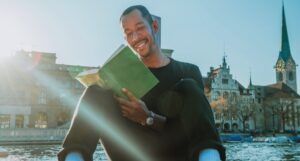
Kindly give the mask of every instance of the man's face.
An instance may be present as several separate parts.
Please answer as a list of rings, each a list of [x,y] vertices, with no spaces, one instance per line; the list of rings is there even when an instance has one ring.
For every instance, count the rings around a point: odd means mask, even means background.
[[[125,39],[130,46],[142,57],[146,58],[147,57],[152,53],[155,46],[154,38],[153,33],[152,27],[147,21],[144,17],[143,19],[141,12],[138,10],[133,10],[133,11],[126,15],[122,17],[121,22]]]

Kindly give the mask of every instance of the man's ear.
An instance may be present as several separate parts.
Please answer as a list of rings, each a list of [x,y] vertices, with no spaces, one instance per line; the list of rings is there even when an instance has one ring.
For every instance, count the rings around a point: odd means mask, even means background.
[[[159,27],[161,26],[158,25],[158,21],[157,20],[153,20],[152,26],[154,33],[157,33],[159,31]]]

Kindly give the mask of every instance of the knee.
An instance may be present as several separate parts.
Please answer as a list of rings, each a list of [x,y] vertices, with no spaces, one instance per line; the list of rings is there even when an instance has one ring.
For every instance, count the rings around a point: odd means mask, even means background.
[[[195,92],[199,93],[199,92],[203,94],[203,91],[195,80],[190,78],[185,78],[183,79],[182,79],[176,84],[175,89],[180,92],[185,93]]]

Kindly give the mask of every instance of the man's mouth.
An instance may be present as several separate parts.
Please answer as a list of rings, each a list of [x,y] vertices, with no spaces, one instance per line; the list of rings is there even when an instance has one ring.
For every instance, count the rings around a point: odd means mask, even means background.
[[[145,46],[147,41],[145,40],[143,40],[134,45],[134,48],[138,51],[142,50]]]

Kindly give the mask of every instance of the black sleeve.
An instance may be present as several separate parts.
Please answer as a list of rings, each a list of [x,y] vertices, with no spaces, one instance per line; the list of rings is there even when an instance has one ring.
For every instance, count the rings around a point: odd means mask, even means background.
[[[176,85],[176,90],[182,94],[183,100],[183,105],[182,109],[180,113],[180,118],[182,125],[184,131],[189,141],[189,146],[188,150],[189,154],[189,161],[197,161],[200,151],[209,148],[216,149],[219,151],[222,161],[226,160],[225,153],[225,149],[222,145],[219,136],[218,132],[215,127],[215,124],[212,111],[210,105],[205,96],[203,90],[199,87],[198,82],[192,79],[183,79],[178,83]]]
[[[71,123],[71,126],[67,134],[63,143],[63,148],[58,154],[58,160],[60,161],[64,161],[67,154],[72,151],[77,151],[81,153],[82,154],[85,161],[92,161],[93,159],[93,154],[96,148],[99,138],[98,132],[96,130],[89,115],[90,112],[95,112],[95,111],[97,107],[94,102],[98,99],[97,98],[95,92],[95,86],[93,86],[85,90],[80,100],[74,113],[73,119]]]

